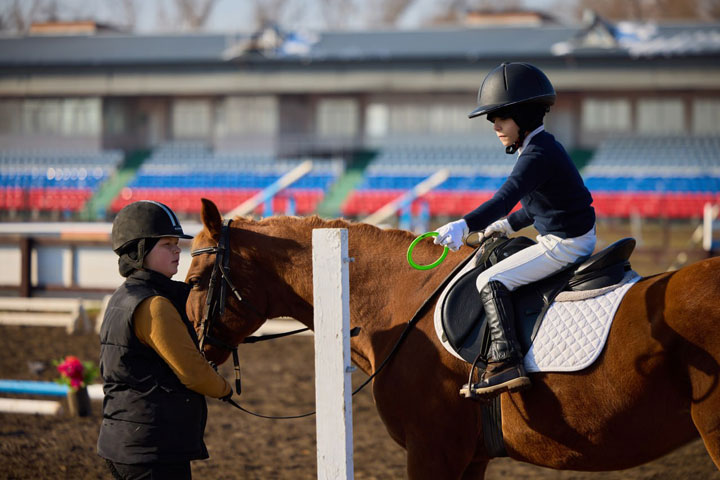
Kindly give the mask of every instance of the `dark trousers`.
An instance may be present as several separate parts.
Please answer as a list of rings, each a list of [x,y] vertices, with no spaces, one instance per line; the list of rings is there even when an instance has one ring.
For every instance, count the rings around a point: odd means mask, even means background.
[[[105,460],[115,480],[191,480],[191,469],[189,461],[185,462],[166,464],[124,464]]]

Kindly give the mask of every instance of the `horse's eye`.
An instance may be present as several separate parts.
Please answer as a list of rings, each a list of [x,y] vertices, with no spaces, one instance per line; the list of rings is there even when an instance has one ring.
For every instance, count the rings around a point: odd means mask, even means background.
[[[189,284],[191,288],[195,289],[199,287],[200,285],[200,281],[199,277],[192,277],[188,280],[188,284]]]

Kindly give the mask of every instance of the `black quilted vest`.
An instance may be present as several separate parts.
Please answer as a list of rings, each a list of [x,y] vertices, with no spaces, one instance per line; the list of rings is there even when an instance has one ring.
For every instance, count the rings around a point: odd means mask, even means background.
[[[209,458],[203,437],[207,416],[207,408],[204,396],[185,387],[162,358],[151,348],[141,343],[133,330],[133,314],[137,306],[146,298],[159,295],[169,299],[181,315],[191,336],[197,345],[197,337],[185,313],[185,303],[189,289],[187,285],[151,271],[135,271],[114,293],[106,309],[100,333],[101,348],[100,359],[100,372],[104,381],[103,419],[98,440],[98,454],[106,459],[125,464],[150,463],[167,463]]]

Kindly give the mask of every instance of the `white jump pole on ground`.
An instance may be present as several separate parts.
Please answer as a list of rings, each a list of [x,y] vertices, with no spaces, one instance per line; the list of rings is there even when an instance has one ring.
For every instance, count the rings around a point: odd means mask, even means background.
[[[423,195],[442,183],[450,176],[450,170],[445,168],[438,171],[418,184],[401,196],[393,200],[362,220],[363,223],[367,223],[377,225],[381,223],[396,213],[400,209],[405,206],[409,206],[415,198]]]
[[[315,349],[317,455],[317,475],[319,480],[345,480],[354,479],[352,413],[352,398],[350,346],[349,279],[348,237],[347,229],[315,229],[312,233],[313,285]]]
[[[9,413],[35,414],[50,415],[56,415],[61,411],[62,407],[60,401],[44,400],[18,399],[14,398],[0,398],[0,412]]]
[[[239,205],[226,215],[225,218],[232,218],[236,216],[248,215],[256,208],[267,201],[270,201],[275,195],[295,182],[310,172],[313,168],[313,162],[310,160],[306,160],[281,177],[263,190],[259,192]]]

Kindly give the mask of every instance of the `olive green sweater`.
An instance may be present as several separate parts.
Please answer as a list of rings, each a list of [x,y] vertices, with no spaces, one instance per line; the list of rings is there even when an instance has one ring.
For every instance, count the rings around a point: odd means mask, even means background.
[[[169,300],[161,296],[153,296],[142,301],[134,312],[134,333],[142,343],[150,347],[158,353],[187,388],[201,394],[216,398],[221,398],[231,392],[231,385],[211,367],[195,345],[180,315]]]

